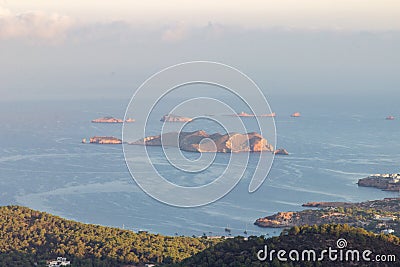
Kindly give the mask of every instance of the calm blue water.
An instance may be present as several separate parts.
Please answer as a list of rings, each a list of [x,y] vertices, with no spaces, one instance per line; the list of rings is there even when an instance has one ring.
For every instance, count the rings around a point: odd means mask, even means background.
[[[278,234],[278,230],[258,228],[252,225],[256,219],[279,211],[301,210],[301,204],[310,201],[362,201],[393,196],[397,194],[370,188],[358,188],[355,183],[358,179],[373,173],[398,172],[400,159],[400,119],[386,122],[385,115],[398,115],[394,98],[379,102],[372,98],[368,101],[351,98],[303,98],[289,99],[274,97],[270,103],[273,110],[277,112],[278,147],[285,147],[291,153],[288,157],[281,156],[276,158],[268,178],[259,190],[251,195],[247,191],[249,180],[248,174],[230,194],[215,203],[203,207],[189,209],[170,207],[154,200],[141,191],[130,176],[125,164],[121,145],[99,145],[81,144],[81,138],[97,135],[108,135],[121,136],[121,125],[93,124],[89,120],[104,115],[123,116],[128,100],[99,101],[57,101],[1,103],[0,110],[1,125],[0,140],[0,205],[18,204],[83,222],[129,228],[135,230],[141,229],[164,234],[200,235],[204,233],[224,234],[224,229],[228,224],[234,235],[242,234],[247,227],[249,234]],[[151,148],[151,154],[162,162],[161,148]],[[300,118],[294,119],[287,116],[297,110],[304,115]],[[207,176],[196,176],[195,183],[205,183]],[[191,177],[175,176],[176,180],[184,183]],[[254,167],[250,161],[249,171]],[[224,162],[224,154],[219,161]]]

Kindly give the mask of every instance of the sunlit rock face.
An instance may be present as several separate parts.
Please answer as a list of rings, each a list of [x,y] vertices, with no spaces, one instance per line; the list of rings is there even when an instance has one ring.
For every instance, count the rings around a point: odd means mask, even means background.
[[[112,117],[102,117],[100,118],[99,118],[92,120],[92,123],[123,123],[123,120]]]
[[[95,136],[90,138],[90,143],[99,144],[121,144],[122,142],[122,140],[118,138],[110,136]]]
[[[255,152],[268,151],[273,152],[274,150],[273,146],[264,138],[259,133],[251,133],[243,134],[235,133],[223,134],[215,133],[211,135],[201,130],[200,131],[190,132],[180,132],[182,133],[173,132],[155,136],[151,136],[144,138],[130,144],[138,145],[157,146],[162,146],[160,145],[178,147],[182,150],[186,151],[201,152],[219,152],[226,153],[249,152]]]

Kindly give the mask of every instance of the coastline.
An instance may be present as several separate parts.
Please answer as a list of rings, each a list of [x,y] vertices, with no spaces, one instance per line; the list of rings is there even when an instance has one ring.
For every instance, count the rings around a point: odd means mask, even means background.
[[[400,237],[400,227],[399,223],[400,217],[400,198],[387,198],[385,199],[358,203],[334,202],[330,205],[329,202],[316,202],[303,204],[303,206],[310,207],[319,207],[316,209],[308,209],[297,212],[279,212],[270,216],[257,219],[254,224],[260,227],[273,228],[287,228],[311,225],[338,224],[346,224],[355,227],[359,227],[377,234],[393,234]]]

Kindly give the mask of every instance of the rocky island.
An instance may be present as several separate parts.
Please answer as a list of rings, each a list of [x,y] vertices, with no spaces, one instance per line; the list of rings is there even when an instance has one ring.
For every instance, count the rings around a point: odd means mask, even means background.
[[[275,112],[267,114],[256,115],[243,112],[239,112],[241,113],[231,115],[231,116],[242,117],[276,117],[276,113]]]
[[[160,121],[165,122],[188,122],[192,121],[192,118],[185,117],[179,116],[172,114],[165,114],[160,120]]]
[[[200,152],[220,152],[225,153],[248,152],[258,152],[265,151],[274,152],[274,148],[267,140],[257,133],[249,133],[245,134],[233,133],[225,134],[215,133],[211,135],[201,130],[202,131],[188,132],[173,132],[155,136],[150,136],[129,144],[137,145],[156,146],[173,146],[185,151]]]
[[[373,187],[384,190],[389,191],[400,191],[400,174],[398,173],[396,174],[374,174],[364,178],[358,180],[358,186],[367,187]]]
[[[132,118],[127,118],[125,121],[125,122],[130,123],[137,121],[136,120]]]
[[[124,122],[124,120],[112,117],[100,117],[102,118],[98,118],[91,121],[93,123],[122,123]],[[126,122],[130,123],[131,122],[135,122],[135,120],[131,118],[127,118],[125,121]]]
[[[294,112],[296,113],[291,114],[291,117],[301,117],[301,114],[298,112]]]
[[[121,144],[122,142],[122,140],[112,136],[95,136],[90,138],[90,143],[99,144]]]
[[[234,116],[241,117],[253,117],[256,115],[245,113],[246,112],[241,112],[237,114],[232,115]]]
[[[273,112],[269,114],[264,114],[258,116],[260,117],[276,117],[276,113],[274,112]]]
[[[282,148],[278,148],[280,149],[276,149],[274,152],[275,155],[289,155],[289,153],[286,149]]]
[[[315,207],[318,209],[307,209],[302,211],[292,212],[279,212],[272,215],[257,219],[254,224],[261,227],[276,228],[282,228],[305,225],[339,224],[347,224],[364,228],[364,229],[378,233],[389,233],[400,234],[400,198],[386,198],[382,200],[376,200],[357,203],[339,202],[311,202],[302,205],[305,207]]]

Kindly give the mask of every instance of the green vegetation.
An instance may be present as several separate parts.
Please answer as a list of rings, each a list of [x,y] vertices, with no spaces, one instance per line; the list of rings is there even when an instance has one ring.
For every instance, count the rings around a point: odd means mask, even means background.
[[[321,225],[294,227],[288,230],[284,230],[281,236],[267,239],[263,237],[249,237],[248,240],[242,237],[237,237],[229,240],[185,237],[171,237],[146,233],[136,233],[115,228],[80,223],[68,220],[42,212],[32,210],[24,207],[12,206],[0,207],[0,266],[32,266],[36,263],[40,266],[45,266],[47,260],[54,259],[59,256],[65,257],[72,261],[72,266],[141,266],[145,263],[154,263],[158,265],[181,266],[349,266],[348,264],[327,262],[280,262],[276,259],[271,262],[260,262],[256,256],[258,251],[267,245],[269,249],[284,249],[288,251],[293,250],[313,249],[318,252],[329,247],[336,248],[336,240],[344,237],[348,243],[347,249],[371,250],[374,254],[397,255],[397,261],[391,265],[380,264],[379,266],[400,266],[400,239],[393,235],[377,235],[360,228],[356,228],[346,225]],[[357,266],[376,266],[366,262],[357,264]]]
[[[0,207],[0,266],[34,266],[34,263],[39,263],[39,266],[44,266],[47,260],[62,256],[67,257],[76,266],[120,266],[128,264],[145,263],[151,262],[156,263],[171,263],[178,262],[216,244],[222,240],[186,237],[171,237],[146,233],[140,233],[108,227],[80,223],[68,220],[42,212],[32,210],[24,207],[12,206]]]
[[[208,249],[173,266],[255,266],[272,266],[276,267],[283,266],[369,266],[400,266],[400,239],[392,235],[377,235],[360,228],[355,228],[348,225],[317,225],[309,226],[294,227],[289,230],[284,231],[281,236],[265,239],[262,237],[250,237],[247,241],[242,237],[237,237],[218,244]],[[374,255],[380,254],[389,255],[397,255],[397,261],[377,264],[370,262],[332,262],[328,261],[316,262],[309,261],[279,262],[276,257],[271,263],[270,261],[260,262],[257,258],[257,252],[265,246],[266,244],[270,250],[274,249],[277,251],[281,249],[288,251],[295,249],[299,251],[313,249],[318,252],[329,247],[336,249],[336,242],[339,238],[343,238],[347,240],[348,245],[345,249],[357,249],[361,251],[368,249],[372,251]]]

